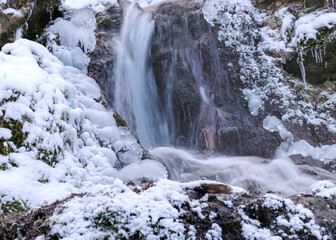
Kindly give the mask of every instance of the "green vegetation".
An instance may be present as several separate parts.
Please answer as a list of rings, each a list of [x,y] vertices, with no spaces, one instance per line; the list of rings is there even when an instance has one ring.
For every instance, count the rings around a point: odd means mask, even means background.
[[[53,152],[43,149],[39,149],[37,156],[36,156],[38,160],[40,160],[48,164],[49,166],[54,167],[58,162],[57,158],[57,154],[56,150]]]
[[[128,127],[128,125],[125,119],[121,117],[121,115],[116,111],[115,110],[113,116],[116,121],[117,126],[120,127]]]
[[[22,213],[28,211],[29,209],[26,203],[22,201],[14,200],[16,199],[12,198],[10,200],[6,199],[9,198],[5,195],[1,195],[0,200],[0,217],[4,217],[15,213]]]
[[[98,25],[102,25],[103,27],[107,28],[111,25],[112,21],[112,19],[108,16],[102,16],[97,18],[97,23]]]
[[[106,108],[109,108],[110,107],[106,99],[106,96],[104,92],[102,91],[101,90],[101,94],[99,98],[100,99],[95,99],[95,101],[101,104]]]
[[[7,120],[4,121],[0,119],[0,125],[2,128],[6,128],[12,131],[12,137],[8,140],[12,142],[13,142],[16,147],[19,148],[24,145],[23,144],[23,143],[27,136],[26,135],[23,131],[23,123],[20,122],[16,120],[11,119]]]
[[[99,213],[95,216],[93,220],[95,227],[102,231],[106,232],[106,235],[104,239],[132,240],[145,239],[148,236],[141,232],[139,227],[135,229],[129,224],[134,221],[131,220],[139,217],[140,213],[136,211],[130,212],[132,213],[127,213],[124,209],[120,208],[113,209],[108,206],[104,211]],[[162,217],[154,221],[152,217],[148,216],[146,222],[148,226],[153,232],[154,235],[159,236],[161,235],[170,236],[171,230],[165,228],[161,221]],[[159,239],[166,239],[164,236]]]
[[[301,40],[298,47],[300,51],[307,51],[313,48],[314,49],[319,49],[323,47],[328,43],[332,41],[335,37],[336,26],[335,26],[331,28],[325,27],[319,28],[316,37],[316,39],[308,39],[306,42],[306,39]]]

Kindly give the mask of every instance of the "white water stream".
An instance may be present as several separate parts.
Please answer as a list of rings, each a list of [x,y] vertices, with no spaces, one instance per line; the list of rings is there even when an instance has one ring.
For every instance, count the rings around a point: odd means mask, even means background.
[[[132,3],[125,7],[123,22],[119,38],[115,43],[115,49],[116,63],[114,71],[115,79],[115,100],[114,107],[127,121],[131,129],[136,132],[137,136],[144,147],[151,148],[158,146],[168,145],[169,137],[167,124],[162,112],[156,86],[150,61],[151,42],[154,29],[154,22],[152,18],[151,12],[142,11],[139,7],[137,3]]]
[[[180,181],[190,181],[202,179],[208,179],[239,187],[246,189],[265,192],[270,191],[286,195],[295,194],[301,192],[306,192],[313,183],[317,181],[316,176],[306,174],[288,158],[282,158],[271,160],[255,157],[237,157],[215,156],[206,156],[202,154],[191,153],[184,150],[163,147],[155,149],[151,152],[153,159],[156,159],[164,165],[168,171],[169,179]],[[315,167],[305,166],[308,171],[317,173],[324,178],[331,179],[335,179],[335,176],[325,170]]]

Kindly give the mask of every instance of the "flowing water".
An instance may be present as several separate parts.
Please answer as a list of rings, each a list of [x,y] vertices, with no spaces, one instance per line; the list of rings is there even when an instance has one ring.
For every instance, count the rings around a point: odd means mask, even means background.
[[[270,191],[288,195],[307,191],[310,185],[317,181],[316,176],[310,175],[305,173],[288,158],[282,158],[271,160],[255,157],[237,157],[215,156],[207,156],[203,154],[192,153],[184,150],[165,147],[161,147],[151,151],[152,157],[162,163],[166,167],[170,179],[184,182],[202,179],[208,179],[232,185],[241,187],[245,189],[265,192]],[[317,173],[324,178],[331,179],[336,179],[331,173],[316,167],[309,167],[309,171],[315,174]]]
[[[124,8],[124,17],[119,39],[115,41],[115,49],[116,63],[114,71],[115,77],[114,109],[119,112],[119,114],[125,118],[131,129],[135,131],[137,136],[144,147],[151,148],[158,146],[168,145],[168,127],[161,107],[150,61],[150,49],[152,37],[154,30],[154,23],[150,12],[142,11],[136,3],[132,3]]]
[[[114,71],[115,77],[115,100],[114,107],[126,120],[134,131],[145,148],[153,149],[151,152],[152,158],[160,162],[166,167],[170,179],[180,181],[189,181],[201,179],[210,179],[251,190],[279,192],[286,195],[306,191],[310,185],[316,181],[315,177],[306,174],[288,158],[270,160],[254,157],[243,157],[207,156],[203,154],[189,152],[184,150],[159,146],[168,146],[171,133],[169,133],[167,119],[171,118],[171,110],[165,111],[160,100],[151,65],[151,43],[155,26],[151,12],[141,10],[137,4],[133,3],[125,6],[123,22],[120,35],[116,42],[115,49],[116,62]],[[211,94],[203,81],[200,80],[198,86],[202,102],[200,109],[203,125],[202,132],[209,151],[216,151],[215,133],[216,119],[216,111],[211,103]],[[324,174],[324,178],[334,178],[327,172],[321,169],[312,169],[310,170]]]

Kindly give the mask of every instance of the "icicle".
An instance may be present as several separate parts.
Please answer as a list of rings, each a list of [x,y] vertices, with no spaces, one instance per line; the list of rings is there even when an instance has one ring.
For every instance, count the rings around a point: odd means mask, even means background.
[[[304,82],[305,88],[307,87],[306,80],[306,76],[304,64],[304,61],[302,52],[299,53],[298,62],[302,76],[302,78]]]
[[[28,22],[30,19],[32,15],[35,8],[35,3],[34,1],[31,5],[31,8],[28,14],[28,16],[25,22],[20,27],[16,29],[15,35],[14,38],[15,36],[15,41],[18,40],[23,37],[24,28],[28,29]]]
[[[319,60],[321,64],[323,61],[322,50],[323,49],[319,48]]]
[[[315,58],[316,63],[323,63],[323,53],[325,56],[325,48],[321,49],[323,48],[318,48],[314,47],[316,48],[311,48],[312,57]]]
[[[23,26],[22,26],[18,28],[15,33],[15,41],[21,38],[22,38],[23,34]]]
[[[326,8],[330,8],[333,9],[331,8],[335,9],[336,8],[336,4],[335,0],[325,0],[325,6]]]

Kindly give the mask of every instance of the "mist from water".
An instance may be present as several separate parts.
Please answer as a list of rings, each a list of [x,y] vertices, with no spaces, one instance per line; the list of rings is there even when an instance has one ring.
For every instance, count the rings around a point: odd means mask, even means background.
[[[309,175],[305,173],[288,158],[280,158],[271,160],[255,157],[237,157],[215,156],[208,156],[198,153],[192,153],[184,150],[164,147],[151,150],[152,158],[158,161],[166,167],[170,179],[185,182],[203,179],[212,180],[231,185],[241,187],[248,190],[266,192],[270,191],[286,195],[296,194],[302,192],[306,192],[312,184],[318,180],[315,176]],[[319,172],[326,178],[335,179],[331,174],[324,170],[319,168],[310,167],[312,171]]]

